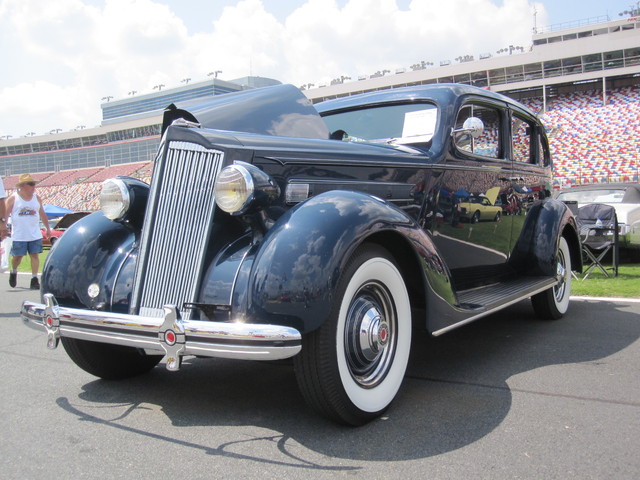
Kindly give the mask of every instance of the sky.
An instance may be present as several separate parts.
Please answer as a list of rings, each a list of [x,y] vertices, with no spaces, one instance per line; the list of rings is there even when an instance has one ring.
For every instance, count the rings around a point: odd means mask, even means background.
[[[405,68],[422,61],[436,63],[466,55],[494,54],[508,45],[530,47],[533,26],[542,27],[598,17],[620,18],[619,13],[634,7],[638,2],[625,0],[222,0],[0,0],[0,140],[74,129],[100,125],[102,98],[120,99],[153,92],[157,84],[169,88],[209,79],[208,73],[219,71],[219,79],[231,80],[252,75],[272,78],[298,86],[328,84],[333,78],[367,76],[378,71]]]

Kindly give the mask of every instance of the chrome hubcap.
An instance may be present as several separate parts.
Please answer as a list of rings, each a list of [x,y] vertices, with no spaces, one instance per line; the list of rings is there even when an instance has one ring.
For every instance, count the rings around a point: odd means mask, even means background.
[[[351,303],[345,323],[345,354],[351,375],[361,386],[373,387],[384,379],[392,363],[395,348],[396,324],[395,312],[389,293],[382,285],[375,283],[368,283],[360,288]]]
[[[567,272],[566,267],[566,263],[563,252],[559,250],[557,261],[557,284],[554,288],[555,297],[557,301],[561,301],[564,298],[566,286],[566,278]]]

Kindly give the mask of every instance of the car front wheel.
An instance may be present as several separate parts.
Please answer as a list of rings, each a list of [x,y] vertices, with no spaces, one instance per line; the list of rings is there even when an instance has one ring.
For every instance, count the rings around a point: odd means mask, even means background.
[[[319,329],[304,336],[302,352],[294,360],[298,384],[307,402],[320,413],[341,423],[353,425],[361,425],[380,415],[389,405],[397,394],[405,374],[408,361],[411,341],[411,313],[409,297],[402,275],[387,251],[381,247],[370,245],[358,249],[350,260],[340,278],[328,319]]]
[[[146,373],[156,366],[162,359],[163,355],[147,355],[140,349],[122,346],[62,337],[61,341],[66,352],[76,365],[91,374],[106,380],[120,380],[140,375]]]

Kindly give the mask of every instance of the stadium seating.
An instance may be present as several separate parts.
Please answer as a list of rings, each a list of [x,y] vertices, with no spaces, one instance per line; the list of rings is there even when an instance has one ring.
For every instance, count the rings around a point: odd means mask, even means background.
[[[19,175],[12,175],[3,179],[5,189],[14,189],[16,185],[19,180]],[[41,182],[52,175],[54,172],[43,172],[45,173],[39,172],[41,173],[31,173],[32,178],[34,178],[37,182]]]
[[[85,181],[88,181],[90,177],[104,169],[104,167],[94,167],[92,168],[88,168],[69,170],[62,170],[51,175],[39,183],[39,187],[55,186],[60,185],[71,185]]]
[[[99,171],[92,176],[87,179],[86,182],[102,182],[105,180],[118,176],[130,176],[138,170],[145,164],[142,163],[131,163],[127,164],[122,164],[104,168]]]
[[[550,102],[547,110],[541,117],[549,132],[557,186],[572,184],[620,181],[624,182],[638,181],[638,162],[640,158],[640,124],[637,120],[640,116],[640,87],[633,86],[615,89],[608,92],[605,105],[601,91],[595,90],[558,96]],[[542,108],[542,100],[538,99],[524,101],[534,112],[540,112]]]

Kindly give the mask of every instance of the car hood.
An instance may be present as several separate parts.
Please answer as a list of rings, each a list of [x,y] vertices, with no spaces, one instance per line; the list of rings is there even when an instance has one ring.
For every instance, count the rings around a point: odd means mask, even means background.
[[[495,205],[500,189],[499,187],[493,187],[486,191],[486,192],[485,196],[488,198],[492,205]]]
[[[162,129],[162,133],[176,120],[182,118],[188,121],[197,123],[203,128],[277,136],[322,139],[329,139],[328,128],[310,101],[294,85],[278,85],[273,86],[214,96],[204,101],[200,99],[171,104],[165,109]]]

